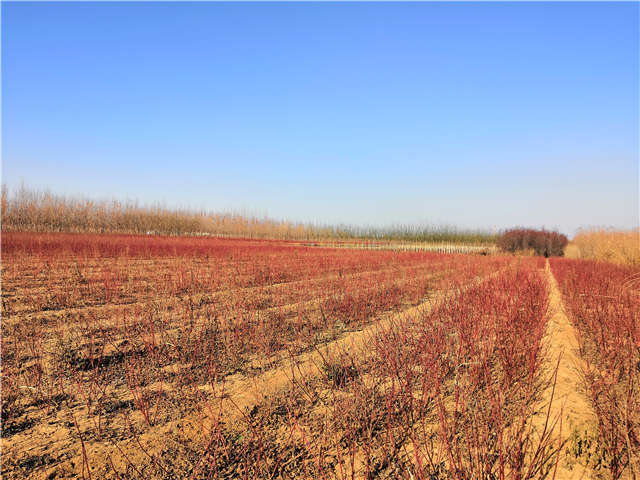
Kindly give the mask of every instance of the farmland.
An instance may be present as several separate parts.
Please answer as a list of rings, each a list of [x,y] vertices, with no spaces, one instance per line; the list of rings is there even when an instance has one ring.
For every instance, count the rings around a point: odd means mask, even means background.
[[[639,108],[640,1],[485,1],[0,1],[0,159],[0,480],[640,480],[640,267]]]
[[[2,238],[2,471],[6,478],[462,478],[568,478],[579,469],[611,479],[640,474],[638,455],[640,443],[640,350],[638,268],[590,261],[495,255],[466,255],[396,249],[331,248],[323,242],[227,238],[4,232]],[[564,328],[577,344],[566,343],[554,328]],[[585,405],[580,408],[562,408],[562,401]]]

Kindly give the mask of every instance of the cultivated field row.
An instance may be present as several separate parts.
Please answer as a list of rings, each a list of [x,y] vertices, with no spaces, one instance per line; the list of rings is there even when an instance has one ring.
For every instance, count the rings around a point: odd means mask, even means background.
[[[459,478],[571,478],[571,472],[610,472],[616,479],[635,471],[637,446],[637,382],[637,304],[626,271],[607,272],[615,281],[595,291],[601,265],[555,261],[545,272],[545,259],[315,248],[278,242],[123,236],[3,234],[3,288],[2,403],[2,470],[6,478]],[[592,437],[585,438],[572,422],[580,416],[558,404],[573,395],[586,405],[582,424]],[[558,316],[563,304],[552,273],[556,274],[570,318],[577,327],[579,351],[568,350],[562,331],[574,333],[568,317]],[[575,363],[584,359],[589,367],[583,377],[593,394],[576,393]],[[597,408],[603,394],[620,408]],[[598,446],[587,458],[579,449],[589,441]],[[585,299],[615,298],[608,304],[585,303]],[[598,435],[617,435],[610,447]],[[624,428],[605,427],[623,421]]]
[[[614,478],[637,478],[640,474],[640,269],[636,267],[610,264],[601,262],[555,259],[550,263],[562,291],[567,314],[575,328],[577,353],[581,359],[577,371],[583,391],[595,420],[592,428],[574,431],[569,444],[573,451],[588,459],[586,464],[593,469],[606,471]]]

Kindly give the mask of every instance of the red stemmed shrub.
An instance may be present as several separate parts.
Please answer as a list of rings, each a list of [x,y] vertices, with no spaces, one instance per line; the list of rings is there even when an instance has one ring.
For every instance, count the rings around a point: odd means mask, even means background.
[[[2,473],[8,479],[37,478],[53,469],[98,478],[193,478],[237,478],[323,478],[323,470],[341,469],[341,459],[329,460],[323,451],[309,450],[304,435],[331,433],[328,444],[349,463],[365,432],[371,443],[364,444],[364,456],[371,452],[369,471],[390,470],[383,463],[395,454],[413,412],[410,397],[372,388],[367,370],[358,370],[356,361],[340,364],[331,359],[304,381],[319,383],[325,394],[326,409],[335,407],[342,430],[318,429],[319,422],[304,425],[302,414],[317,412],[324,419],[328,410],[317,410],[310,390],[286,392],[286,384],[263,382],[273,388],[268,399],[251,398],[244,388],[261,378],[280,379],[291,374],[290,359],[309,359],[315,350],[354,337],[363,327],[372,332],[399,312],[463,288],[516,262],[505,256],[447,255],[428,252],[316,248],[294,242],[200,237],[3,232],[2,239],[2,363],[0,424],[3,437]],[[54,429],[63,444],[42,442],[42,431]],[[378,375],[372,379],[386,385],[389,375]],[[349,466],[347,478],[359,468]],[[35,456],[26,442],[39,449]]]
[[[637,267],[625,266],[587,260],[554,259],[550,264],[562,290],[567,311],[577,331],[581,356],[584,361],[582,375],[585,389],[597,419],[597,436],[596,451],[591,462],[594,469],[608,470],[612,479],[616,480],[628,473],[630,478],[637,478],[640,471],[640,271]]]

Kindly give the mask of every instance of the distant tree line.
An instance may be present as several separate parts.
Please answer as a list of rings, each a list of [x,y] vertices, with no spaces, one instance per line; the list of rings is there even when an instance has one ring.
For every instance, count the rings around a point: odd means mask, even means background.
[[[378,241],[405,241],[427,243],[449,243],[471,245],[494,245],[498,234],[479,229],[461,229],[454,226],[414,225],[397,225],[389,227],[370,227],[348,226],[342,225],[335,231],[346,238],[354,238]]]
[[[558,232],[552,231],[521,228],[516,228],[505,231],[498,238],[496,243],[501,250],[512,253],[532,251],[537,255],[546,257],[557,256],[563,256],[564,250],[568,243],[568,238],[564,235]]]
[[[113,200],[98,201],[85,198],[70,197],[32,189],[23,186],[11,193],[5,185],[2,190],[2,229],[21,231],[95,233],[120,233],[174,235],[201,235],[205,234],[257,238],[298,239],[332,237],[334,232],[324,228],[301,224],[229,213],[209,212],[186,209],[170,208],[160,205],[141,205],[137,202]]]
[[[341,240],[360,239],[384,242],[402,241],[411,242],[450,243],[472,245],[489,245],[495,243],[496,235],[480,230],[465,230],[447,226],[396,226],[383,228],[342,225],[336,226],[284,221],[232,213],[210,212],[187,209],[170,208],[160,205],[144,205],[131,201],[107,200],[98,201],[81,197],[71,197],[38,190],[23,186],[11,192],[3,185],[2,190],[2,229],[17,231],[155,234],[168,235],[213,235],[234,237],[303,240]]]

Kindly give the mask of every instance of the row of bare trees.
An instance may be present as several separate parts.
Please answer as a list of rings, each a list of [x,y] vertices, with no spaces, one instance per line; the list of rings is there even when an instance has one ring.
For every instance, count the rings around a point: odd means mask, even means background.
[[[6,186],[2,186],[2,230],[7,231],[69,232],[82,233],[115,233],[179,235],[210,235],[234,237],[297,240],[365,240],[383,244],[399,242],[428,243],[485,246],[494,245],[497,234],[479,230],[467,230],[449,226],[438,226],[396,225],[389,227],[363,227],[343,224],[335,226],[285,221],[252,215],[233,213],[209,212],[200,210],[171,208],[160,204],[142,205],[136,201],[94,200],[84,197],[71,197],[33,189],[24,185],[10,192]]]
[[[11,192],[3,185],[2,192],[2,230],[9,231],[120,233],[178,235],[215,235],[256,238],[305,239],[333,238],[336,234],[335,230],[328,228],[230,213],[215,213],[185,209],[175,209],[159,205],[141,205],[136,202],[112,200],[97,201],[85,198],[74,198],[33,189],[23,186]]]

